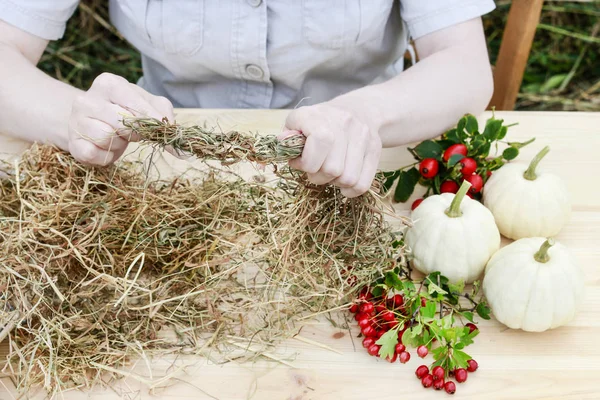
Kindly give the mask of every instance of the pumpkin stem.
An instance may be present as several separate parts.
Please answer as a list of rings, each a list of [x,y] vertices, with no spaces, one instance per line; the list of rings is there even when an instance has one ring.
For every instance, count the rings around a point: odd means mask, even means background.
[[[456,218],[462,216],[462,211],[461,213],[460,206],[462,201],[471,186],[470,182],[464,180],[458,191],[455,195],[453,199],[449,208],[445,212],[448,217],[452,218]]]
[[[535,253],[534,258],[537,262],[544,263],[549,262],[550,258],[548,254],[548,250],[555,244],[555,242],[552,238],[548,238],[541,246],[539,250]]]
[[[537,179],[537,175],[536,175],[535,171],[539,163],[546,155],[549,151],[550,150],[549,146],[545,146],[532,160],[528,168],[524,173],[523,175],[525,179],[533,181],[533,180]]]

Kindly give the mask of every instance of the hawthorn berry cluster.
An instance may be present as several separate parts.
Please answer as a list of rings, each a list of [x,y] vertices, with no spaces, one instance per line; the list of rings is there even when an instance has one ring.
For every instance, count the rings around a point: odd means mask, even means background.
[[[456,384],[450,379],[451,375],[458,384],[466,381],[468,373],[478,369],[478,363],[463,351],[465,347],[473,343],[473,339],[480,331],[474,323],[474,311],[482,318],[489,319],[489,309],[483,300],[477,301],[478,285],[469,293],[463,293],[465,285],[453,285],[438,272],[428,275],[423,281],[415,282],[407,278],[411,273],[398,268],[387,273],[370,287],[363,288],[349,309],[360,328],[363,346],[370,355],[382,358],[391,363],[398,361],[405,364],[412,358],[409,348],[415,348],[418,357],[424,358],[431,354],[434,360],[429,366],[423,365],[417,368],[416,374],[425,388],[431,387],[452,394],[456,391]],[[458,300],[461,296],[468,300],[472,307],[463,308]],[[469,322],[463,323],[466,318]]]
[[[481,201],[481,193],[485,184],[494,171],[501,167],[504,163],[517,157],[519,153],[519,149],[533,142],[535,138],[525,142],[506,142],[502,141],[511,125],[503,125],[504,121],[493,116],[487,120],[484,130],[480,131],[477,120],[473,115],[467,114],[459,120],[456,127],[446,132],[438,140],[425,140],[413,148],[408,149],[414,157],[416,162],[400,169],[383,173],[384,182],[383,187],[387,191],[397,182],[394,194],[394,200],[398,202],[406,202],[413,192],[417,184],[424,185],[427,189],[423,197],[414,201],[411,208],[415,209],[428,195],[446,193],[456,193],[464,179],[472,185],[467,196]],[[499,156],[491,157],[490,152],[493,146],[497,149],[499,142],[509,145]]]

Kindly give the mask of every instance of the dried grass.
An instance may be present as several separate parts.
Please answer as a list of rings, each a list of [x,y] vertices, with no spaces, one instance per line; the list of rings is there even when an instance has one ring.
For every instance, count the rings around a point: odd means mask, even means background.
[[[344,307],[355,292],[393,265],[403,250],[391,247],[397,238],[383,218],[385,209],[375,190],[356,199],[344,198],[335,187],[309,185],[299,173],[282,168],[276,181],[263,184],[243,181],[232,173],[210,168],[199,178],[146,181],[140,165],[130,163],[104,168],[83,167],[67,154],[47,146],[34,146],[9,171],[0,189],[0,323],[14,325],[9,335],[10,351],[3,372],[12,377],[21,393],[42,385],[49,394],[72,388],[87,388],[121,378],[133,358],[149,359],[156,354],[178,353],[204,355],[218,362],[268,356],[274,345],[298,332],[298,320]],[[297,137],[283,145],[239,133],[219,135],[193,127],[184,129],[155,121],[137,120],[131,129],[153,122],[149,140],[229,163],[237,160],[282,161],[296,155],[289,148],[302,149]]]

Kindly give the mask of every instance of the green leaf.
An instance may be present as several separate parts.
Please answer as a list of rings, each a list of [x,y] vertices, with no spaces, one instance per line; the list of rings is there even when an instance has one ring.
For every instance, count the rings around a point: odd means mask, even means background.
[[[455,349],[460,350],[464,349],[465,345],[464,343],[460,342],[455,345],[454,346]]]
[[[501,128],[503,123],[503,120],[497,119],[488,119],[484,130],[483,135],[488,141],[493,141],[497,140]]]
[[[436,310],[436,306],[434,302],[428,301],[427,303],[426,301],[426,306],[420,308],[420,314],[425,318],[432,318],[435,316]]]
[[[489,154],[491,143],[487,142],[489,143],[486,143],[482,146],[481,147],[479,151],[481,157],[487,157]]]
[[[490,314],[491,310],[490,309],[486,303],[482,301],[477,305],[476,310],[477,314],[482,318],[486,320],[490,320]]]
[[[385,290],[381,285],[377,285],[379,286],[376,286],[371,290],[372,294],[374,297],[378,297],[382,296],[385,291]]]
[[[448,161],[448,167],[450,168],[457,164],[457,163],[465,157],[461,154],[455,154],[451,156]]]
[[[436,194],[440,194],[441,180],[441,176],[439,173],[434,179],[434,193]]]
[[[420,178],[420,174],[418,170],[414,167],[406,171],[401,171],[399,176],[398,183],[394,195],[394,200],[397,202],[406,202],[410,197],[414,191],[414,189]]]
[[[448,292],[444,290],[439,286],[431,281],[431,280],[428,276],[427,281],[428,279],[428,286],[427,284],[428,289],[428,293],[431,294],[438,293],[443,295],[448,293]]]
[[[385,279],[384,283],[388,288],[392,288],[398,291],[402,291],[404,288],[403,282],[402,281],[397,274],[391,271],[388,271],[385,275]]]
[[[503,152],[503,158],[507,160],[511,160],[515,159],[518,155],[519,154],[519,150],[517,148],[513,147],[507,147]]]
[[[467,118],[466,125],[466,129],[468,133],[472,135],[476,132],[478,131],[478,124],[477,120],[474,116],[469,114],[465,117]]]
[[[457,335],[456,328],[448,328],[443,331],[443,335],[447,342],[450,343],[454,341],[456,339]]]
[[[471,142],[471,148],[469,152],[469,155],[475,155],[479,154],[480,149],[483,145],[487,143],[485,139],[481,136],[476,136]]]
[[[393,356],[395,351],[395,347],[398,342],[398,335],[397,330],[393,329],[388,331],[377,340],[376,343],[381,346],[379,353],[380,357],[384,359],[388,358]]]
[[[453,143],[461,143],[461,139],[457,131],[457,129],[452,129],[447,132],[446,131],[445,138],[447,139]]]
[[[448,283],[448,287],[451,293],[457,294],[461,294],[463,292],[465,285],[464,281],[459,281],[459,282],[455,284],[451,283]]]
[[[383,189],[384,193],[388,192],[391,188],[396,180],[399,176],[401,171],[397,170],[399,171],[393,171],[390,173],[387,172],[383,174],[384,178],[386,178],[383,184]]]
[[[463,312],[462,314],[464,318],[465,318],[469,321],[473,323],[474,323],[474,316],[472,312]]]
[[[464,136],[466,135],[464,131],[465,128],[467,123],[467,116],[463,116],[458,122],[456,128],[457,133],[459,137]]]
[[[508,145],[515,148],[519,149],[532,143],[535,141],[535,138],[533,138],[525,142],[508,142]]]
[[[461,368],[466,368],[469,366],[468,365],[467,361],[471,359],[472,357],[462,351],[458,349],[454,349],[452,353],[452,357],[454,360],[457,366]]]
[[[431,140],[425,140],[417,145],[413,150],[421,158],[438,158],[443,154],[443,150],[440,144]]]
[[[421,334],[423,330],[423,325],[419,325],[421,324],[415,326],[410,330],[412,330],[412,334],[414,338],[415,337]]]
[[[416,347],[417,340],[416,339],[414,335],[413,337],[412,330],[414,328],[410,328],[406,330],[405,330],[402,336],[402,342],[405,346],[410,347]]]
[[[501,140],[506,136],[508,129],[506,126],[502,126],[498,134],[497,139],[497,140]]]

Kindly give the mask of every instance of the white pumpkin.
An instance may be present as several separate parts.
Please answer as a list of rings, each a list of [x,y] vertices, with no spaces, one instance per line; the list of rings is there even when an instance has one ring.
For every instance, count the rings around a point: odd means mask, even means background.
[[[584,293],[584,275],[574,256],[565,246],[550,239],[537,237],[520,239],[504,247],[493,256],[486,267],[483,283],[483,291],[495,317],[498,321],[511,328],[534,332],[540,332],[564,325],[573,319],[581,303]]]
[[[571,202],[568,190],[562,179],[556,175],[537,168],[538,163],[548,152],[550,148],[546,147],[532,160],[529,165],[517,162],[506,164],[493,174],[487,182],[483,191],[483,203],[493,214],[501,234],[514,240],[526,237],[549,237],[557,235],[570,218],[571,212]]]
[[[405,242],[411,252],[411,263],[414,268],[426,274],[438,271],[454,283],[462,282],[469,283],[477,279],[481,274],[491,256],[499,249],[501,239],[492,214],[478,201],[465,197],[466,193],[471,186],[470,182],[464,181],[457,194],[444,193],[427,197],[411,214],[412,226],[407,229],[405,236]]]

